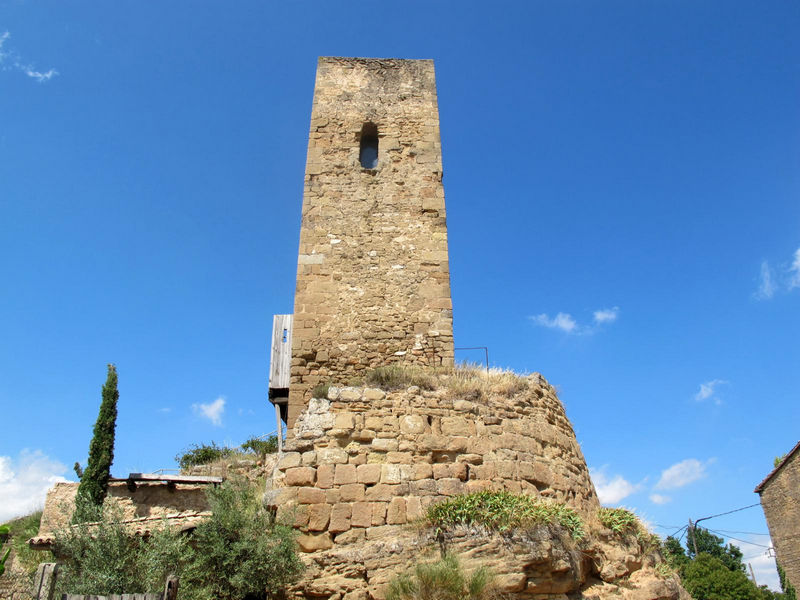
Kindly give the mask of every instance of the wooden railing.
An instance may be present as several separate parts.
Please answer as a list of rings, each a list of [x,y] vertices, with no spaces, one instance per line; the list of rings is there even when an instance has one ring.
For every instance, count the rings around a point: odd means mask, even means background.
[[[59,600],[176,600],[179,582],[177,577],[171,576],[167,578],[163,593],[116,594],[107,596],[88,595],[62,594]],[[56,563],[41,563],[37,570],[34,582],[33,594],[34,600],[54,600],[55,591],[59,568]]]

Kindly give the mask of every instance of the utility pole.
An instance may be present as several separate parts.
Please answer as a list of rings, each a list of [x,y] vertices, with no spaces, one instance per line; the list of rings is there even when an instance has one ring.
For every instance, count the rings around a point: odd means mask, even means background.
[[[750,572],[752,580],[755,586],[758,587],[758,586],[752,565],[752,564],[748,562],[748,565]]]
[[[695,532],[695,525],[693,524],[691,519],[689,519],[689,528],[688,530],[692,540],[695,558],[696,558],[698,553],[697,548]]]

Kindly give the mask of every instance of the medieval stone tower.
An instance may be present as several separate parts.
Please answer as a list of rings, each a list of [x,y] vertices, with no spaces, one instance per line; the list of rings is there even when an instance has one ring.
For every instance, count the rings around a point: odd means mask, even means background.
[[[452,312],[438,111],[433,61],[322,57],[318,63],[307,156],[291,348],[291,374],[287,420],[290,428],[310,398],[310,390],[319,382],[346,383],[368,369],[398,361],[433,366],[453,364]]]

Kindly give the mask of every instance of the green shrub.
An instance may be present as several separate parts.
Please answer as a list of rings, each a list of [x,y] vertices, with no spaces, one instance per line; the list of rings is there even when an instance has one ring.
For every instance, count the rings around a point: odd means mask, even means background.
[[[492,584],[493,574],[485,567],[481,567],[468,576],[464,574],[455,555],[448,554],[436,562],[416,565],[412,572],[400,575],[390,581],[385,600],[487,600],[499,597]]]
[[[277,522],[273,514],[262,506],[255,488],[243,482],[235,483],[229,481],[208,492],[213,516],[197,528],[193,537],[194,552],[190,563],[185,570],[183,579],[189,588],[185,597],[201,599],[240,600],[245,597],[262,597],[279,592],[299,577],[303,566],[296,552],[296,544],[291,527]]]
[[[57,593],[104,595],[127,593],[144,593],[161,591],[167,576],[172,573],[180,574],[183,566],[190,558],[190,549],[185,537],[171,531],[165,523],[153,529],[148,539],[137,535],[118,522],[123,518],[121,512],[117,509],[107,507],[98,523],[93,525],[83,523],[57,531],[53,551],[61,565],[61,573],[58,579]]]
[[[240,445],[241,449],[245,451],[254,453],[260,456],[264,456],[268,454],[272,454],[278,451],[278,439],[276,435],[271,435],[265,439],[255,438],[251,438]]]
[[[636,516],[631,512],[623,508],[607,508],[603,507],[598,510],[598,517],[601,524],[616,533],[622,534],[638,532],[641,526]]]
[[[558,524],[568,530],[574,539],[581,539],[585,534],[583,522],[579,515],[572,509],[564,505],[526,495],[519,495],[504,491],[481,491],[468,494],[455,496],[446,501],[430,506],[426,514],[427,522],[439,531],[455,525],[481,525],[490,529],[502,532],[517,528],[528,528],[538,525]]]
[[[175,458],[181,469],[187,469],[193,466],[209,464],[230,455],[233,451],[231,448],[218,446],[213,440],[210,444],[194,444],[182,454],[178,454]]]
[[[291,527],[276,522],[270,512],[262,507],[255,489],[245,482],[233,483],[229,481],[207,492],[212,512],[211,517],[199,525],[191,538],[169,529],[166,521],[153,529],[150,537],[144,538],[120,523],[121,514],[112,507],[106,509],[101,521],[97,525],[80,524],[57,531],[54,552],[62,566],[57,593],[99,595],[157,592],[161,590],[168,575],[175,574],[181,578],[180,596],[186,600],[206,600],[210,598],[225,600],[259,599],[278,593],[298,578],[302,570]]]
[[[436,388],[436,379],[435,375],[432,371],[406,365],[395,364],[393,365],[383,366],[367,372],[365,379],[367,385],[375,386],[388,391],[406,388],[412,386],[416,386],[426,390],[432,390]]]
[[[330,384],[326,383],[320,383],[313,387],[312,392],[312,397],[319,399],[327,399],[330,386]]]

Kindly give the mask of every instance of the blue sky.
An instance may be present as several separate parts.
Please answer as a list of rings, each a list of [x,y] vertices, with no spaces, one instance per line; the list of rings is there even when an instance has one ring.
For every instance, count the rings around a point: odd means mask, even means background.
[[[492,365],[543,373],[559,392],[606,501],[634,508],[653,525],[682,526],[686,521],[756,503],[753,488],[800,438],[798,335],[800,323],[800,6],[795,2],[581,1],[472,4],[465,2],[115,2],[0,1],[0,396],[5,428],[0,443],[0,492],[5,518],[40,500],[42,488],[85,458],[108,361],[117,364],[121,390],[114,475],[174,466],[174,455],[194,442],[237,443],[275,428],[266,399],[268,348],[272,314],[291,312],[308,124],[318,55],[433,58],[436,64],[445,173],[456,346],[488,346]],[[717,531],[767,532],[759,507],[707,521]],[[772,579],[759,546],[745,546],[745,557]],[[734,534],[752,543],[769,545],[766,536]]]

